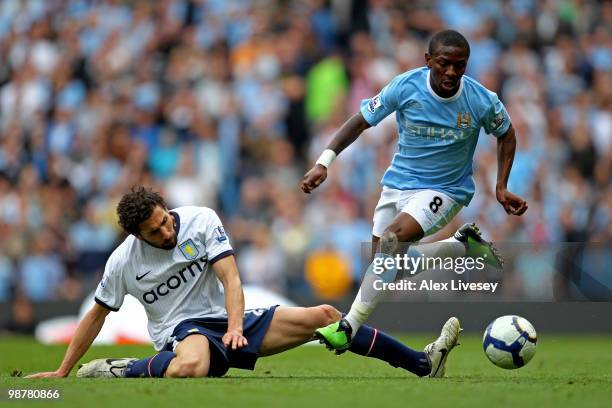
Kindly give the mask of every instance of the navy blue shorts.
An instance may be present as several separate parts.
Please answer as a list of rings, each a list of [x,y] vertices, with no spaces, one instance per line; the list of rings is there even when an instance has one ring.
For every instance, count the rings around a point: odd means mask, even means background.
[[[172,351],[174,342],[179,342],[191,334],[200,334],[206,336],[210,345],[210,366],[208,376],[213,377],[223,376],[231,367],[236,368],[253,370],[258,357],[260,347],[272,319],[277,305],[267,308],[245,310],[243,325],[243,334],[249,343],[246,347],[233,351],[225,347],[222,341],[223,336],[227,331],[228,318],[220,318],[208,317],[187,319],[179,323],[174,329],[171,338],[174,341],[166,346],[166,350]]]

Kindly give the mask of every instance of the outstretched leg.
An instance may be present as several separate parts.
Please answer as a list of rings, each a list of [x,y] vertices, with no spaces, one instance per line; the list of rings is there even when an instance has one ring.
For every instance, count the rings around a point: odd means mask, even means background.
[[[413,350],[386,333],[366,325],[362,325],[355,335],[348,351],[361,355],[378,359],[385,361],[394,367],[402,368],[419,376],[423,376],[428,375],[431,371],[431,365],[426,352]]]
[[[433,342],[427,345],[423,351],[413,350],[389,335],[366,325],[361,325],[356,333],[348,350],[357,354],[375,358],[385,361],[394,367],[400,367],[419,376],[445,377],[445,365],[449,353],[458,343],[461,330],[458,318],[450,317],[444,325],[438,338]]]
[[[415,351],[386,333],[362,324],[357,332],[349,349],[353,353],[382,360],[395,367],[402,368],[419,376],[424,376],[432,373],[432,366],[436,367],[437,376],[443,375],[447,352],[454,347],[458,339],[459,330],[458,323],[454,326],[456,319],[452,317],[454,325],[450,328],[455,331],[450,334],[447,322],[440,337],[423,351]],[[315,307],[304,308],[300,307],[281,307],[277,309],[260,348],[260,357],[275,354],[295,347],[312,339],[314,331],[318,327],[340,321],[341,313],[333,307],[328,305],[322,305]],[[440,347],[433,348],[433,344],[446,346],[447,351],[439,353]]]
[[[328,325],[341,319],[341,313],[336,309],[329,305],[320,305],[315,307],[278,307],[275,311],[274,315],[261,345],[259,355],[264,356],[272,355],[296,347],[313,339],[313,335],[316,328]]]

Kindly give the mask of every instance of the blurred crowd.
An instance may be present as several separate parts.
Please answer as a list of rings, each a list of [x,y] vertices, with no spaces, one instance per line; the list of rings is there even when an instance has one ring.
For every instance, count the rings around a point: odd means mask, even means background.
[[[440,0],[436,1],[350,0],[4,0],[0,2],[0,301],[24,297],[34,302],[55,299],[79,299],[96,286],[107,256],[124,237],[116,222],[115,207],[121,195],[134,185],[143,184],[163,193],[170,207],[202,204],[218,211],[235,248],[243,282],[260,284],[279,293],[334,298],[351,291],[366,266],[373,212],[380,193],[380,179],[398,142],[394,115],[367,131],[332,164],[327,182],[308,196],[299,191],[299,182],[345,119],[358,110],[361,99],[375,95],[395,74],[424,65],[424,51],[433,32],[455,27],[470,40],[471,54],[467,73],[501,96],[519,136],[509,189],[529,200],[529,210],[522,218],[508,217],[493,196],[497,167],[495,138],[481,134],[473,168],[478,190],[470,206],[462,210],[454,222],[431,239],[447,236],[463,222],[476,221],[489,239],[502,242],[609,242],[612,237],[612,191],[609,178],[612,156],[612,2],[577,0]]]

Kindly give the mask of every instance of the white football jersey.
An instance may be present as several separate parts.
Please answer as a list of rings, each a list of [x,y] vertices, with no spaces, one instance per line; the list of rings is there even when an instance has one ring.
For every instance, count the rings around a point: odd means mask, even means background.
[[[212,209],[204,207],[184,206],[170,211],[175,219],[175,227],[178,232],[176,247],[170,250],[156,248],[132,235],[128,236],[113,252],[106,263],[104,275],[95,292],[96,302],[113,311],[119,310],[127,293],[139,300],[144,307],[148,318],[148,330],[157,351],[164,348],[175,326],[183,320],[198,317],[219,317],[227,315],[225,308],[223,286],[209,266],[218,260],[234,253],[218,216]]]

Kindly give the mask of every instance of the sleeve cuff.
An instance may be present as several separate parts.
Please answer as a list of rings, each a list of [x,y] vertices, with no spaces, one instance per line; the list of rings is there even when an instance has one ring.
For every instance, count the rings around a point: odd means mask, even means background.
[[[360,112],[365,121],[372,127],[376,126],[379,123],[377,122],[376,122],[375,118],[371,118],[369,114],[367,114],[364,110],[360,108]],[[367,108],[366,109],[367,111]]]
[[[510,129],[512,127],[512,123],[508,123],[510,124],[502,131],[497,132],[493,133],[496,138],[499,138],[507,134],[507,133]]]
[[[120,309],[118,308],[114,308],[108,305],[104,302],[96,297],[94,297],[95,302],[101,306],[111,311],[116,312]]]
[[[233,250],[226,250],[228,251],[221,252],[221,253],[217,255],[209,261],[210,265],[211,265],[220,260],[224,258],[235,254]]]

